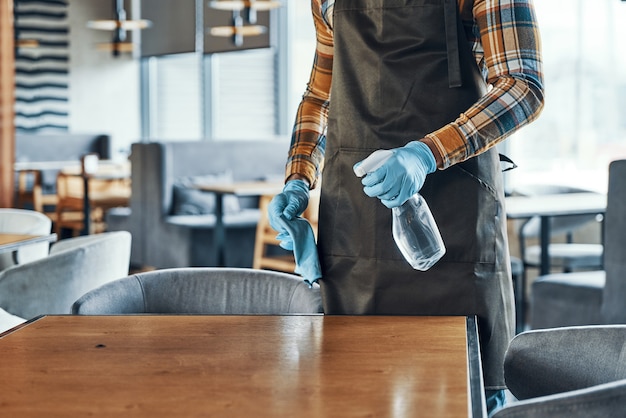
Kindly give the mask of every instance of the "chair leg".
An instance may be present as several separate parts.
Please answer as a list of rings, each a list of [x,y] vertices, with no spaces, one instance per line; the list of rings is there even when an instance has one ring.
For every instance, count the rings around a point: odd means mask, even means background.
[[[521,266],[512,265],[512,274],[513,278],[516,321],[516,334],[522,332],[525,327],[525,314],[526,294],[525,290],[526,284],[526,270],[523,262],[520,262]]]

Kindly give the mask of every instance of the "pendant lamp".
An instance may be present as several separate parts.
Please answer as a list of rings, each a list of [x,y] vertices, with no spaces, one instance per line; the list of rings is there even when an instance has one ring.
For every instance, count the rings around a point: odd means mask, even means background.
[[[115,16],[115,20],[95,20],[87,22],[87,27],[92,29],[101,30],[113,31],[113,37],[112,42],[99,44],[97,49],[111,51],[113,56],[118,56],[123,52],[132,52],[133,48],[132,42],[128,40],[127,31],[131,30],[144,29],[150,27],[152,23],[147,20],[127,20],[126,13],[124,6],[124,0],[114,0]]]
[[[257,19],[257,11],[268,11],[280,7],[281,3],[279,1],[267,0],[214,0],[207,3],[211,9],[232,11],[233,15],[233,22],[231,26],[219,26],[210,28],[209,32],[212,36],[223,37],[232,37],[234,44],[239,47],[243,45],[243,39],[247,36],[256,36],[261,35],[267,32],[267,27],[260,25],[256,25]],[[247,23],[246,25],[242,16],[242,12],[245,14]]]

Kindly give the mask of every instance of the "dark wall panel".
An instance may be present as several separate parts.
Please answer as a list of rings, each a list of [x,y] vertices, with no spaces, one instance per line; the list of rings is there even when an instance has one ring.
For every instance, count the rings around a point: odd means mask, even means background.
[[[181,53],[195,52],[195,0],[141,0],[141,18],[152,21],[152,26],[141,32],[141,55],[145,57]]]
[[[152,26],[142,32],[141,53],[143,57],[155,56],[179,53],[186,53],[195,51],[196,32],[196,0],[142,0],[141,7],[141,18],[152,21]],[[270,11],[258,11],[256,24],[268,27],[267,31],[263,35],[245,37],[242,45],[237,47],[230,36],[226,38],[212,36],[209,32],[211,27],[222,26],[229,26],[233,24],[233,12],[220,10],[210,8],[207,1],[203,0],[201,10],[203,14],[204,28],[204,53],[226,52],[246,49],[265,48],[270,46]]]

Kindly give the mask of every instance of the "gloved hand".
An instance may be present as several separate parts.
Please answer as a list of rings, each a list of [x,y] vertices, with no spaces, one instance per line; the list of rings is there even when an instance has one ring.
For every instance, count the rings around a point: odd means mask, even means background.
[[[362,181],[366,195],[379,198],[386,207],[391,208],[400,206],[421,189],[427,175],[436,170],[436,160],[430,148],[424,143],[420,141],[413,141],[402,147],[392,149],[393,155],[388,159],[377,169],[363,177]]]
[[[279,232],[277,239],[281,241],[280,246],[288,250],[293,250],[293,238],[288,233],[281,218],[281,215],[286,220],[290,220],[302,214],[308,205],[309,199],[309,188],[304,180],[290,180],[285,185],[282,192],[273,198],[268,207],[268,215],[270,224],[272,228]]]
[[[300,216],[308,206],[309,196],[309,188],[303,180],[293,180],[287,182],[282,192],[274,197],[268,207],[268,216],[271,227],[279,232],[277,239],[281,241],[280,246],[285,249],[294,251],[296,266],[295,272],[302,275],[306,282],[311,285],[321,277],[321,270],[313,231],[308,221]]]
[[[321,269],[314,232],[309,222],[305,218],[297,217],[287,221],[284,215],[277,218],[285,232],[280,235],[285,235],[281,243],[281,247],[286,248],[284,242],[288,241],[293,251],[296,265],[295,269],[295,273],[300,274],[308,285],[310,286],[321,278]]]

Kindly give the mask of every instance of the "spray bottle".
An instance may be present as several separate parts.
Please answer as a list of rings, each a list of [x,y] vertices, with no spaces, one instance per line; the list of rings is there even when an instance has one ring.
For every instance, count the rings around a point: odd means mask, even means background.
[[[392,235],[398,247],[406,260],[414,269],[424,271],[433,266],[445,253],[445,247],[437,226],[430,210],[425,200],[420,194],[416,193],[400,206],[392,208]],[[378,169],[389,158],[394,154],[392,150],[377,150],[355,167],[354,171],[357,176],[361,177]]]

